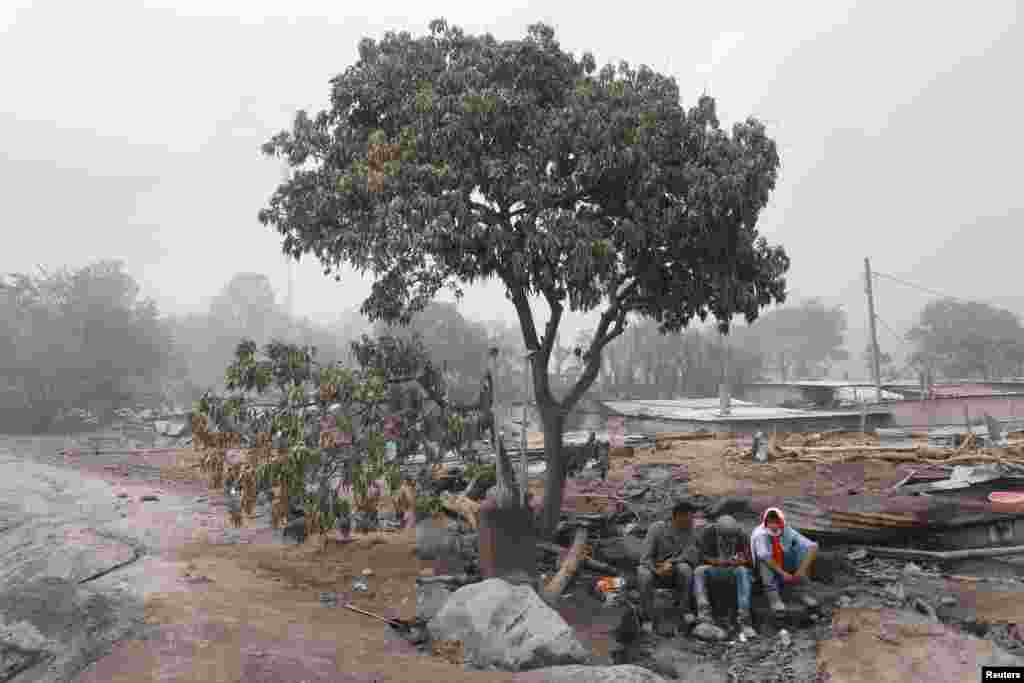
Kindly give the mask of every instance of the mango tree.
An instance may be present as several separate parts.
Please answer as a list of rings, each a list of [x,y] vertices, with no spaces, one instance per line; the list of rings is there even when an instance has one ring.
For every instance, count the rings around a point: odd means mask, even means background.
[[[631,316],[653,318],[666,333],[713,314],[724,332],[735,314],[753,322],[763,307],[784,299],[788,256],[759,235],[755,224],[774,187],[779,163],[776,146],[760,122],[752,118],[723,130],[712,98],[702,96],[693,108],[683,109],[675,81],[644,66],[598,66],[590,53],[579,58],[561,49],[552,27],[531,25],[524,39],[500,41],[489,35],[473,36],[436,19],[425,36],[388,32],[381,41],[361,40],[358,61],[330,81],[330,106],[313,116],[299,110],[291,130],[277,134],[264,147],[265,154],[285,158],[293,169],[258,217],[282,235],[284,252],[296,258],[313,253],[329,275],[345,264],[375,276],[374,288],[361,309],[372,319],[406,323],[445,287],[461,296],[463,285],[497,278],[516,311],[524,345],[532,354],[532,384],[543,423],[547,471],[541,531],[550,535],[558,521],[566,472],[561,441],[567,415],[598,377],[603,349],[623,333]],[[548,367],[565,310],[602,313],[581,354],[583,369],[564,396],[554,396]],[[542,328],[530,298],[549,309]]]
[[[442,377],[426,357],[418,336],[407,340],[385,337],[375,340],[365,337],[351,345],[358,367],[348,368],[338,362],[318,364],[315,348],[273,342],[260,351],[252,340],[242,340],[225,375],[227,393],[221,397],[208,393],[196,404],[193,425],[196,447],[202,451],[201,468],[214,488],[238,489],[241,499],[231,518],[236,526],[253,513],[258,491],[273,490],[273,525],[282,526],[294,504],[304,509],[307,535],[330,531],[351,511],[374,515],[382,495],[396,496],[402,479],[400,465],[421,448],[426,456],[426,473],[445,451],[466,449],[493,424],[489,394],[484,390],[476,404],[460,405],[448,401]]]

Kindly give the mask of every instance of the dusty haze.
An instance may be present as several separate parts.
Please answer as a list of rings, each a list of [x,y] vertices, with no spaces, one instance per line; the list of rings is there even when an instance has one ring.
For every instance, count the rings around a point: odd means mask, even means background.
[[[442,16],[470,31],[514,39],[538,19],[552,24],[566,50],[594,52],[599,61],[629,59],[675,76],[688,106],[705,90],[716,97],[727,123],[752,113],[767,123],[782,152],[782,178],[760,227],[770,241],[783,244],[794,260],[790,280],[794,298],[816,296],[846,307],[851,325],[846,347],[856,352],[865,346],[862,259],[870,255],[875,268],[950,295],[992,302],[1022,314],[1024,301],[1009,285],[1024,239],[1019,229],[1024,210],[1018,171],[1024,148],[1017,126],[1023,98],[1014,73],[1024,61],[1024,43],[1014,0],[959,3],[828,2],[808,4],[799,12],[760,2],[667,5],[651,11],[599,12],[592,3],[514,1],[498,16],[489,5],[473,2],[373,2],[373,16],[354,16],[372,6],[320,1],[106,1],[102,11],[80,2],[7,0],[0,9],[0,63],[5,64],[0,101],[0,168],[7,238],[0,270],[25,272],[39,264],[80,266],[102,257],[122,258],[144,289],[169,314],[202,310],[235,271],[266,272],[282,296],[288,284],[277,236],[255,218],[281,174],[280,166],[262,157],[258,147],[300,108],[318,110],[327,104],[328,79],[355,61],[358,39],[397,29],[423,34],[431,17]],[[348,271],[341,287],[308,260],[296,266],[296,313],[327,320],[360,303],[370,284]],[[898,355],[905,350],[901,337],[930,295],[888,281],[877,288],[882,349]],[[495,284],[469,289],[461,311],[474,318],[514,320],[514,311]],[[586,321],[570,316],[563,327],[569,336]]]

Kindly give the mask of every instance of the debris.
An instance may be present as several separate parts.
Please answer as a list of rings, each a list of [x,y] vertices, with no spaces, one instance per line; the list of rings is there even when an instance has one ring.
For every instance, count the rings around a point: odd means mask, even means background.
[[[902,583],[893,583],[887,585],[885,588],[885,592],[893,598],[899,601],[904,601],[906,597],[905,589]]]
[[[1005,546],[990,548],[980,548],[945,552],[892,548],[868,548],[869,553],[877,557],[885,557],[899,559],[915,559],[919,560],[943,562],[947,561],[997,557],[1024,554],[1024,546]]]
[[[956,605],[958,601],[956,597],[950,596],[945,596],[941,598],[940,603],[943,606],[951,606]]]
[[[927,616],[938,622],[938,618],[935,609],[921,598],[914,598],[912,605],[917,611]]]
[[[412,625],[400,619],[389,619],[357,607],[348,602],[344,607],[344,608],[357,613],[374,618],[385,623],[394,628],[401,630],[408,630]]]
[[[618,573],[618,569],[606,563],[596,560],[589,556],[583,558],[582,563],[584,567],[592,571],[613,575]],[[537,547],[546,552],[558,555],[560,557],[569,552],[569,549],[552,543],[544,542],[538,542]]]
[[[362,571],[362,575],[365,577],[370,577],[374,575],[373,569],[367,568]]]
[[[449,511],[459,515],[466,521],[474,531],[479,528],[480,503],[477,502],[463,495],[454,496],[448,493],[444,493],[441,497],[442,506]]]
[[[140,497],[140,501],[145,502],[155,502],[159,500],[158,496],[151,494],[147,494],[149,495],[144,495]]]
[[[904,567],[903,572],[906,574],[919,574],[923,573],[922,568],[918,565],[912,562],[908,562]]]
[[[581,561],[589,555],[589,551],[585,546],[588,536],[587,528],[581,527],[576,530],[573,544],[555,576],[544,585],[545,599],[557,599],[565,589],[574,576]]]
[[[339,598],[337,592],[321,592],[319,595],[319,600],[321,604],[331,607],[337,607]]]
[[[849,561],[858,561],[866,559],[868,555],[867,551],[862,548],[857,550],[853,551],[846,556]]]
[[[787,648],[792,645],[792,641],[791,637],[789,633],[786,629],[781,629],[778,634],[779,641],[782,647]]]
[[[353,579],[352,585],[353,591],[360,592],[368,592],[369,589],[367,580],[365,578],[361,579]]]
[[[721,642],[727,639],[728,635],[725,630],[709,622],[700,622],[692,631],[693,636],[702,640],[713,641]]]

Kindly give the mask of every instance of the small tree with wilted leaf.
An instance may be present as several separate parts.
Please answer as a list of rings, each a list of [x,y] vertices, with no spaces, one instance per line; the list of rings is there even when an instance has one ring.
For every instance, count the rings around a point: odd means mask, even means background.
[[[372,292],[361,308],[372,319],[407,322],[446,286],[461,296],[461,286],[497,277],[517,312],[524,343],[532,355],[533,383],[544,430],[547,473],[541,531],[550,535],[559,519],[566,469],[561,444],[566,417],[598,376],[603,349],[625,331],[629,315],[653,318],[667,332],[713,314],[725,331],[735,314],[753,321],[764,306],[784,299],[788,257],[757,234],[756,222],[774,187],[779,163],[776,144],[753,118],[723,130],[712,98],[702,96],[695,107],[683,109],[675,81],[646,67],[598,67],[590,53],[577,58],[561,49],[550,26],[532,25],[523,40],[500,41],[489,35],[472,36],[437,19],[426,36],[389,33],[379,42],[365,38],[359,45],[359,60],[331,81],[330,106],[313,117],[300,110],[291,131],[280,133],[264,146],[265,153],[286,158],[294,170],[260,214],[260,220],[280,232],[287,255],[315,254],[329,274],[344,263],[375,276]],[[582,354],[583,370],[564,396],[555,397],[547,370],[565,309],[603,312]],[[529,298],[541,296],[549,311],[541,330]]]
[[[488,395],[483,391],[477,404],[456,406],[447,399],[443,379],[426,357],[418,336],[407,340],[385,337],[375,340],[365,337],[351,345],[359,367],[349,368],[337,362],[320,365],[315,359],[315,349],[276,342],[259,351],[253,341],[242,340],[226,373],[227,395],[205,395],[197,404],[193,421],[196,448],[202,452],[200,466],[214,488],[239,488],[241,500],[231,522],[240,526],[244,515],[252,515],[259,490],[273,490],[273,524],[282,526],[293,503],[304,508],[307,535],[333,530],[350,511],[374,514],[381,495],[396,495],[402,480],[400,466],[410,454],[422,449],[427,456],[426,471],[445,451],[464,448],[493,424]],[[395,442],[393,457],[386,457],[386,442]]]

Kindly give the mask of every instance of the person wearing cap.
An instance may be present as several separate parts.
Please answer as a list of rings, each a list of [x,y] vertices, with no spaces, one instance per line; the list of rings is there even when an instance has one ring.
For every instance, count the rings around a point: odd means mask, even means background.
[[[644,622],[650,622],[653,614],[653,596],[655,587],[668,587],[674,590],[675,604],[683,608],[685,621],[692,622],[691,603],[691,584],[696,558],[696,548],[694,543],[693,522],[694,513],[701,509],[690,500],[682,500],[673,507],[671,521],[660,520],[651,525],[646,536],[644,551],[637,570],[637,580]]]
[[[757,633],[753,630],[750,610],[752,586],[752,559],[745,535],[736,520],[727,514],[718,518],[713,525],[708,526],[698,539],[699,563],[694,574],[694,594],[696,601],[698,623],[712,624],[712,613],[707,587],[708,579],[734,579],[736,587],[737,613],[737,624],[745,637],[754,637]]]
[[[751,533],[751,552],[754,564],[755,576],[759,578],[773,611],[777,614],[785,612],[786,608],[780,596],[786,587],[796,587],[809,581],[812,567],[817,555],[818,545],[786,524],[783,512],[777,508],[768,508],[763,514],[761,524]],[[806,607],[813,608],[819,603],[811,596],[801,592],[800,598]]]

